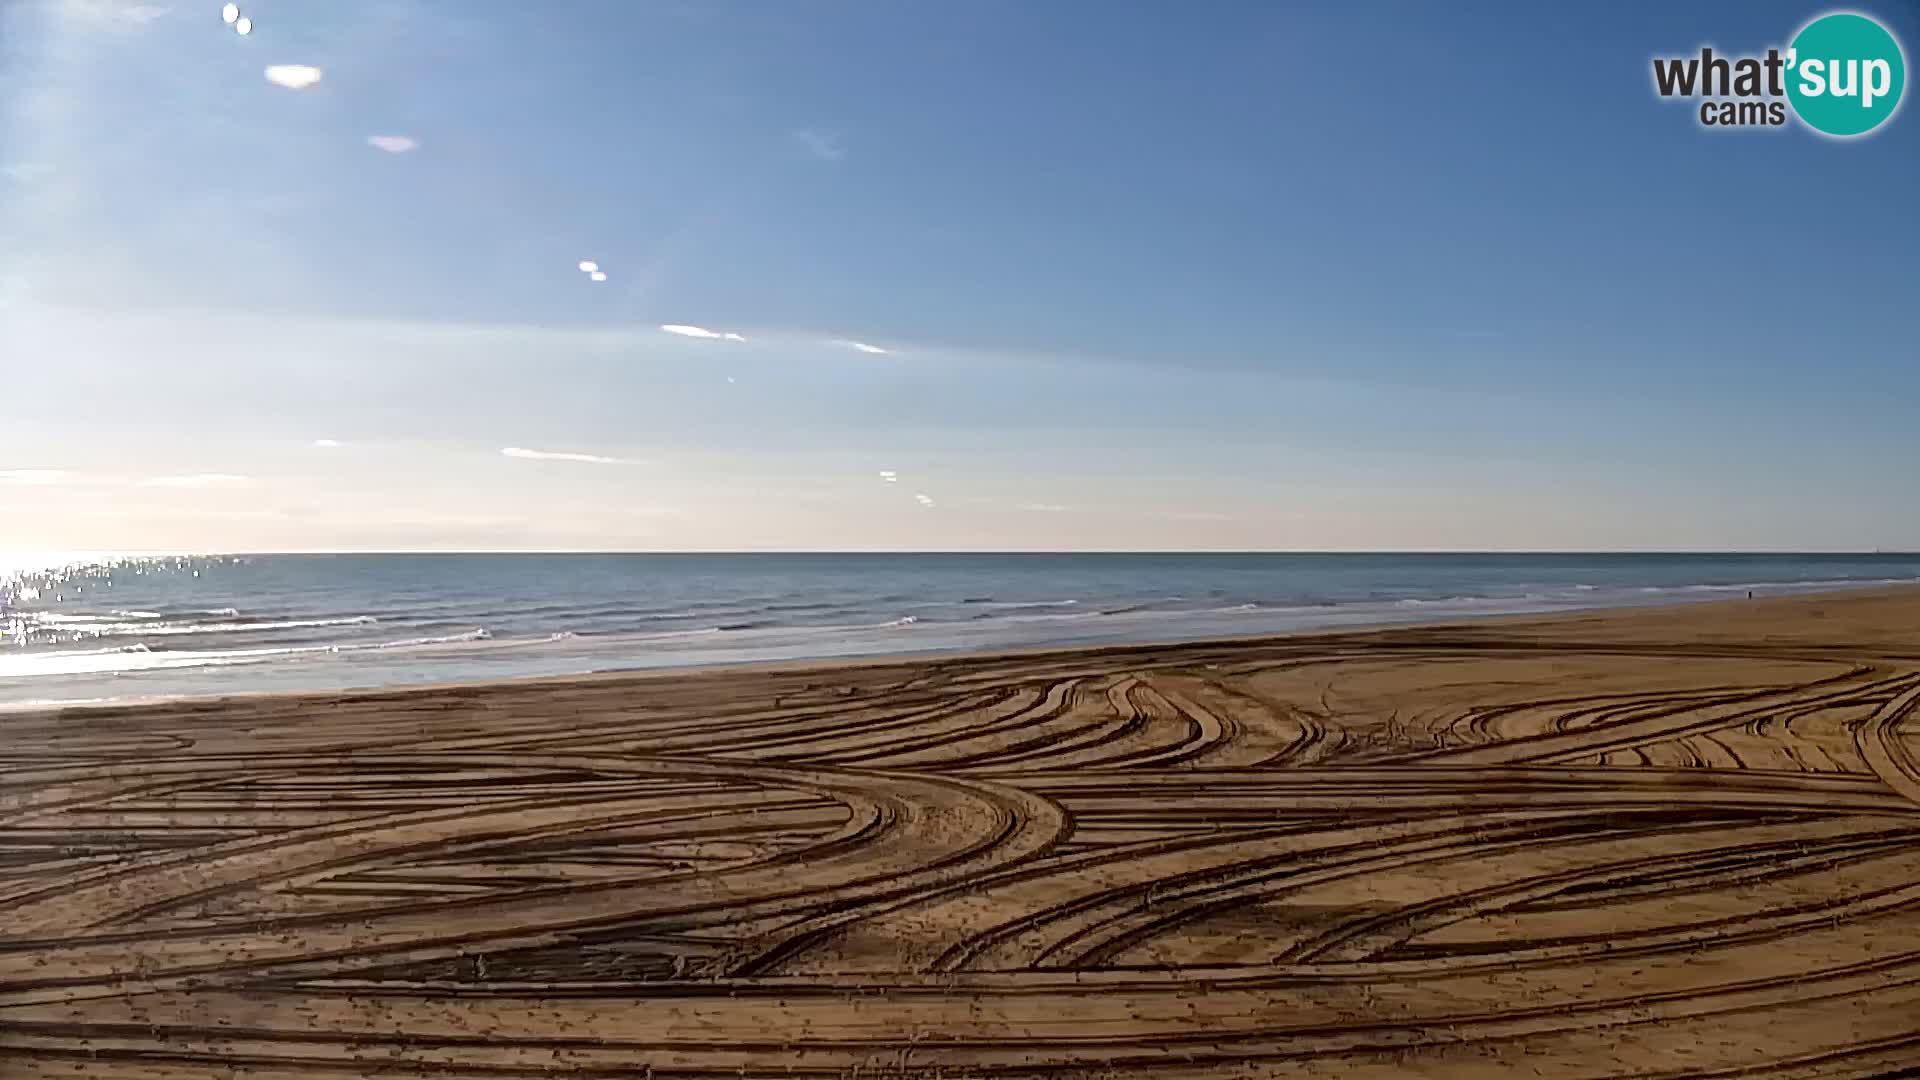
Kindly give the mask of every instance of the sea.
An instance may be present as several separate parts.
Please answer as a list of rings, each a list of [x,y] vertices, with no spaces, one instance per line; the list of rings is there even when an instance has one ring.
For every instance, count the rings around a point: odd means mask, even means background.
[[[421,554],[86,556],[0,557],[0,708],[244,693],[328,690],[765,661],[1179,640],[1693,601],[1920,582],[1920,554]]]

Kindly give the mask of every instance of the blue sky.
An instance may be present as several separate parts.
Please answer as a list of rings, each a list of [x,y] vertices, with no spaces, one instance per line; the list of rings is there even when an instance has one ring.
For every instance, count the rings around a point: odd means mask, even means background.
[[[1649,57],[1781,45],[1822,6],[1789,4],[1583,5],[1294,4],[417,2],[241,3],[254,32],[234,34],[215,4],[166,0],[16,0],[0,5],[0,372],[10,400],[0,432],[0,549],[739,548],[1920,548],[1920,316],[1912,300],[1920,129],[1910,107],[1874,136],[1841,144],[1798,129],[1714,133],[1650,90]],[[1920,23],[1909,7],[1865,9],[1913,49]],[[279,64],[317,68],[319,81],[296,89],[264,77]]]

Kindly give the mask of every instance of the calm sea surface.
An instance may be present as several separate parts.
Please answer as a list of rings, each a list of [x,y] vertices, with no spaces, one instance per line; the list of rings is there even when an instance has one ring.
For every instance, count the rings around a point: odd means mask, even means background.
[[[478,555],[246,555],[0,563],[0,705],[355,687],[749,661],[1018,646],[1149,641],[1714,598],[1920,581],[1920,555],[1564,555],[1132,554]]]

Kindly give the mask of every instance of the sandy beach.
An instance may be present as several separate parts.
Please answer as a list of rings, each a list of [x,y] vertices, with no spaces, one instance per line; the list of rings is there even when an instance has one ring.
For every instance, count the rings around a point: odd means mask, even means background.
[[[1239,641],[226,700],[0,716],[0,1077],[801,1076],[1879,1077],[1920,1067],[1920,591],[1902,589]]]

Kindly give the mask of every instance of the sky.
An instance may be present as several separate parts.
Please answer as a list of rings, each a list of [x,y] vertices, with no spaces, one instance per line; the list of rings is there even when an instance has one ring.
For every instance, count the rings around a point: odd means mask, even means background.
[[[1758,2],[1559,6],[1427,3],[851,2],[248,0],[243,35],[204,0],[0,0],[0,551],[1164,549],[1835,550],[1920,548],[1920,307],[1913,299],[1920,116],[1909,106],[1871,137],[1836,142],[1801,128],[1713,132],[1651,90],[1650,57],[1780,46],[1823,6]],[[1865,10],[1916,52],[1917,9],[1888,2]]]

